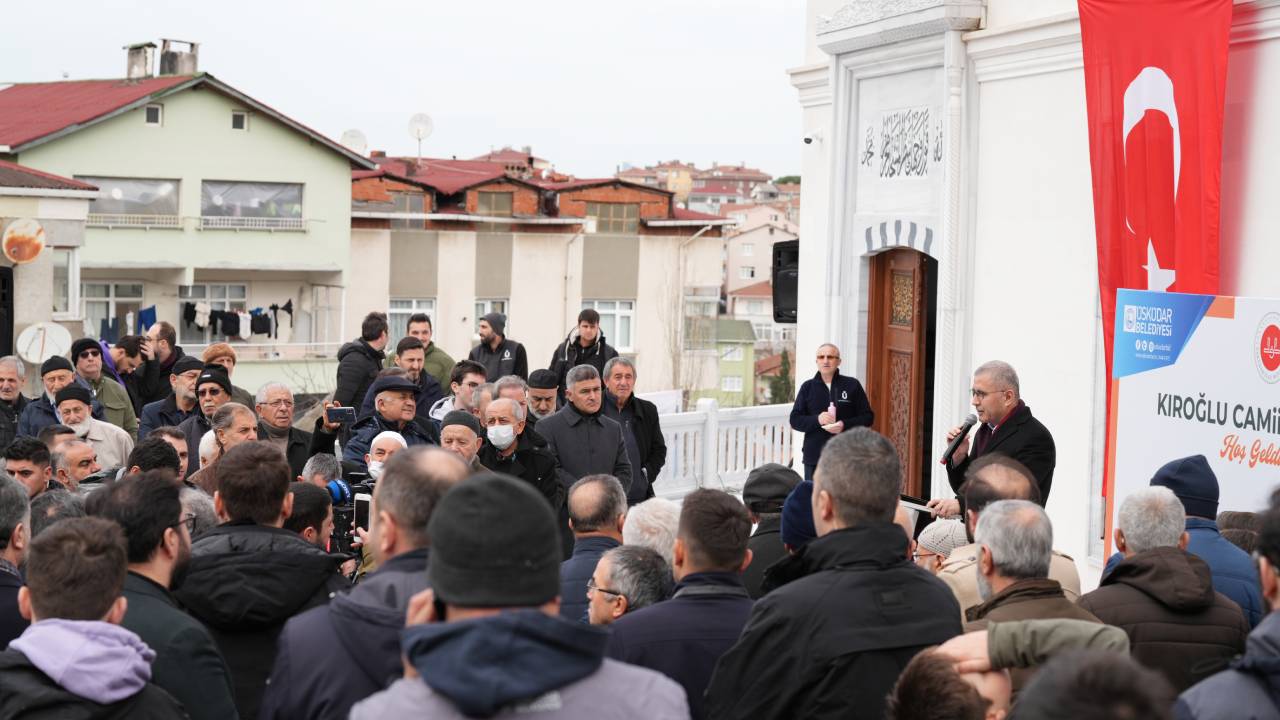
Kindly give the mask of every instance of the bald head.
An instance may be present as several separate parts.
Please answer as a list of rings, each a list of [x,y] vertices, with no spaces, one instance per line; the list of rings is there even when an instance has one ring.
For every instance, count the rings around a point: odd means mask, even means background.
[[[986,507],[1000,500],[1023,500],[1035,503],[1040,503],[1039,489],[1029,469],[1020,462],[1000,453],[990,453],[974,461],[966,472],[964,485],[961,489],[964,497],[966,510],[966,524],[971,537],[978,518]]]
[[[571,526],[576,536],[581,537],[596,535],[609,536],[622,542],[622,529],[627,509],[626,494],[616,477],[601,474],[587,476],[577,481],[570,489],[568,495],[568,510]]]

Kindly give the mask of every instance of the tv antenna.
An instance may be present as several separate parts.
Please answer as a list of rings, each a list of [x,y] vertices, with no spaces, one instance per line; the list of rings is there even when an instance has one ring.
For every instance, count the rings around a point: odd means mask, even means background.
[[[417,143],[417,158],[420,163],[422,154],[421,149],[422,141],[431,135],[434,125],[430,116],[424,113],[417,113],[410,117],[408,128],[410,136],[416,139]]]
[[[364,133],[358,129],[350,129],[343,132],[340,140],[340,144],[359,155],[365,156],[367,148],[367,139]]]

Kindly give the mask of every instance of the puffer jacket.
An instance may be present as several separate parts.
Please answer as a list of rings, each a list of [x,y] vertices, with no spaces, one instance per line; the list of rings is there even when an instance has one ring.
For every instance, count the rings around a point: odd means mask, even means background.
[[[1195,685],[1181,694],[1174,708],[1174,716],[1179,720],[1280,720],[1280,613],[1273,612],[1264,618],[1250,634],[1247,640],[1245,654],[1225,670]]]
[[[338,365],[333,399],[343,406],[359,408],[368,389],[375,379],[385,360],[384,352],[371,347],[367,341],[359,338],[343,345],[337,353]]]

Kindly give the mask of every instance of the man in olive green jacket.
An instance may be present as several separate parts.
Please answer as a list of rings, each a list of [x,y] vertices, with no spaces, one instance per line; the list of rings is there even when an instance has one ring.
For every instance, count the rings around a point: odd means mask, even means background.
[[[131,400],[126,389],[104,373],[101,344],[90,338],[83,338],[74,342],[71,349],[70,358],[76,369],[76,375],[86,382],[92,391],[95,399],[103,406],[104,412],[103,420],[124,430],[136,441],[138,430],[138,420]]]
[[[418,338],[423,344],[425,348],[423,371],[435,378],[441,388],[448,389],[451,373],[456,361],[441,348],[433,343],[433,327],[430,317],[424,313],[415,313],[407,320],[406,335]],[[393,353],[385,360],[384,368],[396,367],[396,357]]]

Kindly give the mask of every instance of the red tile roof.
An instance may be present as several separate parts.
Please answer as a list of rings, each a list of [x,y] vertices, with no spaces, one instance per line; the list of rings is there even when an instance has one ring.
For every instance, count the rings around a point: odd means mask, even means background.
[[[736,290],[728,292],[728,295],[748,297],[772,297],[772,287],[770,281],[766,280],[751,285],[745,286]]]
[[[16,84],[0,91],[0,145],[17,147],[61,130],[93,120],[155,94],[192,80],[193,76],[165,76],[132,81],[124,80],[90,80]]]
[[[698,212],[678,207],[673,209],[674,220],[725,220],[723,216]]]
[[[729,195],[740,196],[741,190],[737,184],[725,182],[717,180],[708,180],[703,182],[702,186],[693,188],[690,192],[691,195]]]
[[[779,353],[766,356],[755,362],[755,372],[756,376],[775,376],[780,375],[783,353]],[[786,351],[787,356],[792,356],[792,353]],[[792,364],[794,367],[794,361],[792,357]]]
[[[473,186],[503,179],[520,184],[524,181],[508,177],[504,163],[473,160],[463,160],[424,158],[420,161],[414,158],[378,157],[373,160],[387,172],[427,184],[438,189],[442,194],[451,195]]]
[[[96,186],[76,180],[48,173],[14,163],[0,160],[0,187],[60,190],[85,190],[89,191],[98,190]]]
[[[621,179],[616,178],[594,178],[572,179],[565,181],[561,181],[534,179],[529,181],[546,189],[558,191],[571,190],[610,185],[616,185],[646,191],[668,195],[673,195],[670,191],[663,188]]]

